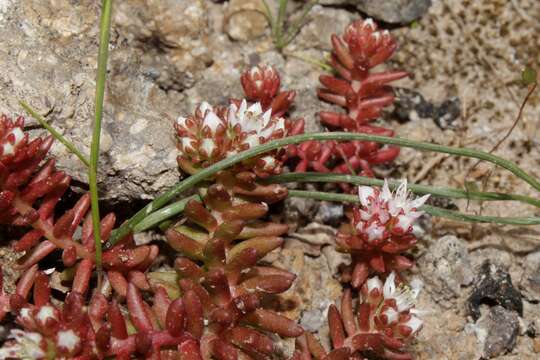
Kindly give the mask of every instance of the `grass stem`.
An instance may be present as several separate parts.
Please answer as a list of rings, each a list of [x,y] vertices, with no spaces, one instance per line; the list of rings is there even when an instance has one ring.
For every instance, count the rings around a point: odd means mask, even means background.
[[[508,170],[540,192],[540,181],[533,176],[528,174],[513,162],[489,153],[474,149],[450,147],[437,144],[421,142],[402,138],[343,132],[328,132],[326,133],[311,133],[293,136],[271,141],[222,160],[206,168],[178,183],[166,192],[155,199],[149,204],[140,210],[136,214],[114,231],[105,246],[109,247],[113,245],[120,239],[133,231],[133,227],[153,212],[163,207],[179,194],[189,189],[198,183],[237,163],[275,149],[281,148],[290,144],[296,144],[312,140],[319,141],[333,140],[338,141],[373,141],[379,143],[412,148],[424,151],[437,152],[480,159],[493,163]]]
[[[74,144],[67,139],[55,129],[40,115],[29,105],[25,102],[21,100],[19,103],[25,110],[27,112],[43,127],[56,139],[65,146],[68,150],[79,158],[84,165],[88,167],[90,166],[90,162],[86,156],[76,148]]]
[[[101,279],[102,269],[102,249],[100,223],[99,203],[99,199],[97,183],[98,165],[100,146],[101,127],[103,112],[104,96],[106,81],[107,65],[111,23],[112,7],[112,0],[103,0],[101,17],[100,22],[100,36],[96,85],[95,106],[95,114],[91,147],[89,174],[89,180],[91,200],[91,206],[93,229],[95,244],[95,256],[96,268],[98,272],[98,279]]]

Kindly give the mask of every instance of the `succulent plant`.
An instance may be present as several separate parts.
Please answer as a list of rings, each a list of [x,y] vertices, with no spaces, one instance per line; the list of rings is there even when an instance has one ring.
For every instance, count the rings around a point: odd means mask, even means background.
[[[331,38],[333,48],[331,64],[338,76],[320,75],[320,82],[324,87],[317,90],[319,98],[345,108],[347,113],[321,111],[319,115],[323,124],[333,130],[363,133],[385,136],[393,136],[393,131],[371,124],[371,122],[381,116],[382,109],[392,104],[395,98],[389,83],[407,76],[405,71],[395,71],[373,72],[373,68],[388,60],[398,47],[388,31],[380,31],[372,19],[353,21],[346,29],[342,37],[333,34]],[[358,141],[343,143],[330,142],[322,143],[311,141],[299,145],[296,154],[300,159],[295,171],[304,171],[311,169],[321,172],[349,173],[358,171],[367,176],[373,176],[371,165],[392,162],[399,153],[399,148],[391,146],[383,147],[374,142]]]
[[[422,283],[418,280],[413,280],[410,286],[397,283],[395,273],[391,272],[384,283],[376,276],[367,280],[362,287],[358,296],[356,308],[353,304],[353,297],[350,289],[345,290],[341,300],[340,309],[334,305],[330,306],[328,312],[328,322],[332,346],[332,350],[328,353],[312,334],[308,333],[297,340],[297,347],[293,359],[339,360],[358,359],[364,359],[366,355],[371,354],[378,358],[394,360],[402,360],[413,359],[407,351],[407,346],[422,327],[423,322],[418,316],[419,311],[414,308],[416,298],[422,287]]]
[[[428,198],[429,194],[413,200],[407,190],[407,183],[405,179],[394,193],[390,192],[387,181],[381,189],[364,186],[360,186],[358,190],[361,207],[352,207],[350,223],[343,225],[337,235],[336,241],[338,250],[351,253],[353,262],[346,277],[350,279],[353,287],[360,287],[371,273],[387,274],[393,271],[402,271],[411,268],[414,262],[403,254],[413,247],[417,241],[412,231],[414,222],[424,213],[418,210]]]
[[[281,246],[283,240],[278,237],[288,231],[287,225],[261,220],[268,213],[268,205],[287,197],[287,189],[280,185],[262,185],[257,177],[280,173],[282,166],[283,151],[275,151],[221,172],[199,190],[203,203],[192,200],[185,206],[183,222],[167,231],[168,244],[183,255],[175,260],[175,268],[180,277],[179,286],[183,293],[192,292],[192,299],[200,313],[196,336],[207,348],[210,355],[217,359],[270,358],[275,351],[272,339],[265,333],[275,333],[284,337],[298,337],[304,332],[295,322],[265,307],[274,296],[288,290],[296,276],[284,270],[258,263],[267,253]],[[258,72],[250,71],[250,78],[243,76],[243,83],[261,81],[261,86],[249,88],[253,98],[264,100],[264,106],[257,102],[248,105],[247,100],[235,101],[227,108],[213,107],[204,103],[196,109],[195,114],[186,118],[180,117],[175,125],[178,137],[179,165],[185,171],[193,173],[226,157],[274,139],[285,137],[291,127],[288,120],[274,114],[271,100],[279,87],[279,77],[269,68],[259,68]],[[269,76],[265,81],[261,76]]]

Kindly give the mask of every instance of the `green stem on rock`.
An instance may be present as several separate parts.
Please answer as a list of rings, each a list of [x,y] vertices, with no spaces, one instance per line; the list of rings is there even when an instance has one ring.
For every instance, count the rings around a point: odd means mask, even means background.
[[[416,194],[430,194],[437,197],[463,199],[483,201],[517,201],[540,207],[540,200],[522,195],[491,192],[468,191],[455,188],[442,187],[408,183],[406,187]],[[345,175],[328,173],[309,172],[305,173],[288,173],[269,177],[262,181],[271,183],[306,182],[321,182],[326,183],[330,182],[341,183],[347,183],[356,185],[377,186],[382,186],[384,181],[379,179],[361,176]],[[397,188],[401,182],[396,180],[388,180],[388,185],[392,190]]]
[[[103,0],[101,17],[100,22],[100,37],[96,85],[95,106],[95,114],[91,147],[89,174],[89,180],[91,200],[91,206],[93,229],[95,244],[95,254],[96,268],[98,272],[98,279],[101,279],[102,267],[102,249],[100,225],[99,200],[97,182],[98,162],[99,158],[100,144],[101,125],[103,114],[103,108],[106,79],[108,54],[112,11],[112,0]]]
[[[432,216],[448,218],[459,221],[479,223],[488,223],[514,225],[540,225],[540,218],[536,217],[505,217],[485,216],[464,214],[456,211],[452,211],[429,205],[425,205],[419,208]],[[344,202],[351,202],[355,203],[359,202],[359,197],[355,195],[330,193],[313,191],[289,190],[289,196],[294,197],[306,198],[318,200]]]
[[[56,139],[65,146],[68,150],[79,158],[84,165],[88,167],[90,166],[90,162],[87,157],[80,152],[75,146],[75,145],[68,140],[48,123],[44,118],[40,115],[29,105],[20,99],[19,104],[42,126]]]
[[[479,150],[464,148],[455,148],[431,143],[419,142],[402,138],[343,132],[330,132],[326,133],[313,133],[298,135],[272,141],[258,146],[222,160],[206,168],[178,183],[139,211],[126,222],[112,233],[110,239],[106,244],[107,248],[113,245],[120,239],[131,232],[133,227],[154,211],[163,207],[177,195],[189,189],[201,181],[216,174],[216,173],[237,163],[275,149],[281,148],[287,145],[300,143],[308,141],[326,141],[330,140],[341,141],[371,141],[379,143],[412,148],[425,151],[431,151],[480,159],[493,163],[508,170],[531,185],[536,190],[540,191],[540,181],[534,177],[528,174],[513,162]]]

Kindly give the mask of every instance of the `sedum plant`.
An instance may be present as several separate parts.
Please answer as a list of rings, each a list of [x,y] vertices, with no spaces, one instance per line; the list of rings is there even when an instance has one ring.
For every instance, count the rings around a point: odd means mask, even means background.
[[[279,236],[287,232],[287,225],[263,220],[268,211],[268,206],[287,197],[287,189],[280,185],[262,185],[258,178],[281,173],[284,151],[276,151],[248,160],[219,173],[198,189],[203,202],[192,200],[186,204],[183,221],[167,231],[168,244],[183,255],[175,260],[175,268],[181,280],[179,284],[182,292],[193,291],[207,325],[204,334],[202,324],[196,337],[204,344],[208,344],[208,351],[215,359],[269,358],[276,350],[272,339],[266,333],[275,333],[284,337],[298,337],[304,332],[295,322],[266,307],[271,298],[287,290],[292,284],[296,276],[290,272],[260,263],[261,259],[271,251],[280,247],[283,241]],[[264,87],[251,89],[252,99],[258,97],[267,101],[248,104],[247,100],[235,101],[228,107],[213,107],[203,102],[192,116],[178,118],[175,127],[177,132],[179,153],[178,160],[181,169],[192,174],[220,160],[269,141],[287,136],[291,128],[290,122],[282,117],[284,102],[290,95],[278,96],[276,100],[269,100],[274,91],[266,91],[268,82],[263,81]],[[259,75],[254,71],[250,71],[252,78]]]
[[[334,305],[330,306],[328,312],[328,321],[332,346],[332,350],[328,352],[323,347],[311,334],[307,333],[297,340],[297,347],[293,359],[339,360],[356,359],[364,359],[367,354],[379,358],[394,360],[403,360],[412,359],[412,355],[408,353],[406,347],[421,328],[423,323],[418,316],[419,311],[415,307],[415,301],[422,286],[420,280],[412,280],[410,287],[397,281],[396,274],[392,271],[383,283],[377,276],[371,278],[366,281],[359,292],[356,307],[353,303],[352,292],[348,289],[344,291],[339,309]]]
[[[428,200],[429,194],[416,199],[411,198],[407,188],[407,182],[403,181],[393,194],[390,190],[386,181],[381,189],[365,186],[361,186],[357,189],[361,207],[354,206],[349,214],[350,222],[342,225],[337,235],[336,242],[338,250],[352,254],[352,264],[345,272],[344,277],[351,281],[352,287],[359,288],[372,273],[386,275],[393,271],[399,272],[411,268],[414,263],[404,253],[415,245],[417,240],[413,233],[413,223],[424,213],[418,209]]]
[[[379,72],[373,71],[374,68],[388,60],[397,48],[395,41],[388,31],[380,31],[372,19],[360,19],[353,22],[346,28],[341,38],[334,33],[331,38],[333,50],[331,57],[331,64],[337,75],[320,75],[320,82],[324,86],[316,91],[320,99],[343,107],[347,112],[321,111],[319,114],[322,124],[333,130],[388,136],[393,136],[393,131],[371,124],[374,120],[381,116],[382,110],[393,103],[394,95],[389,83],[408,76],[407,72],[394,70]],[[310,169],[321,172],[331,172],[344,173],[359,172],[367,176],[373,176],[372,165],[391,162],[399,153],[399,148],[394,146],[383,147],[375,142],[357,141],[338,143],[332,141],[324,142],[310,141],[299,145],[297,155],[301,159],[295,170],[301,172]]]

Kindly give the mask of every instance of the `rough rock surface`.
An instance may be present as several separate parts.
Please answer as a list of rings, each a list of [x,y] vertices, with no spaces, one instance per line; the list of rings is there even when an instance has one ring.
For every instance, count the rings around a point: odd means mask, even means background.
[[[431,0],[386,0],[382,1],[364,0],[322,0],[321,3],[327,5],[346,5],[355,6],[357,9],[371,17],[388,23],[399,23],[404,24],[421,18],[428,10],[432,2]]]
[[[425,282],[431,286],[427,287],[434,299],[442,305],[450,307],[454,304],[448,301],[459,297],[462,285],[469,285],[473,280],[474,275],[466,245],[466,242],[452,235],[448,235],[434,241],[432,245],[427,249],[427,254],[418,261],[418,265],[422,273],[431,275],[425,277]]]
[[[514,311],[510,311],[501,306],[495,306],[488,311],[485,315],[480,318],[472,328],[478,340],[478,345],[482,352],[482,357],[490,359],[499,355],[503,355],[513,349],[516,343],[519,330],[519,315]]]

